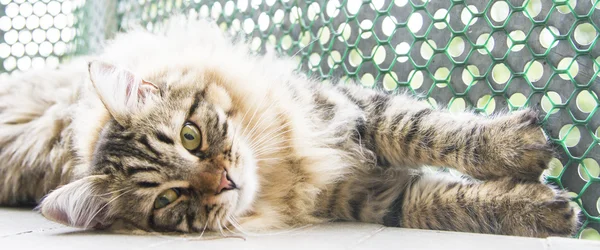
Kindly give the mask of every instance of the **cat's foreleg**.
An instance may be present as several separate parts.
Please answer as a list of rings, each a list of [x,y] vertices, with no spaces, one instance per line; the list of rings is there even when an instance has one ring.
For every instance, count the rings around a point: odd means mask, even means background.
[[[446,173],[413,173],[408,169],[395,169],[375,168],[368,172],[360,172],[340,182],[332,189],[324,193],[321,214],[335,220],[359,221],[382,224],[386,226],[451,231],[536,237],[561,236],[568,236],[576,232],[578,225],[578,207],[570,205],[567,192],[557,190],[538,182],[520,181],[510,177],[499,178],[495,180],[481,181],[457,177]]]
[[[506,178],[483,182],[473,182],[448,176],[432,175],[424,175],[409,186],[405,193],[402,207],[393,211],[399,219],[399,226],[413,228],[457,231],[537,237],[560,236],[570,236],[577,230],[577,208],[570,206],[568,195],[562,191],[558,191],[540,183],[530,182],[520,182],[510,178]]]
[[[426,165],[451,167],[479,179],[486,180],[509,176],[527,180],[537,180],[551,158],[552,151],[538,123],[537,114],[530,110],[518,111],[510,114],[493,117],[486,117],[470,113],[451,113],[447,111],[432,109],[427,105],[407,96],[389,96],[374,92],[363,95],[369,130],[366,136],[372,140],[374,149],[381,163],[393,166],[419,166]]]

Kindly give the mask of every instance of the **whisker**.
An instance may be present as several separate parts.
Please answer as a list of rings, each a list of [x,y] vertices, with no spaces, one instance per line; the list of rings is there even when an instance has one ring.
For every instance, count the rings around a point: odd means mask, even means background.
[[[231,216],[230,219],[231,225],[237,230],[246,235],[249,235],[249,233],[242,229],[241,225],[236,221],[235,217]]]
[[[245,240],[245,238],[240,236],[233,236],[225,235],[221,232],[221,236],[214,236],[204,237],[204,233],[205,233],[208,227],[209,221],[207,220],[199,236],[184,235],[178,236],[173,236],[165,235],[159,232],[153,232],[152,235],[165,238],[177,240],[192,241],[202,241],[217,240],[227,238],[240,238]]]
[[[84,225],[85,228],[87,228],[91,223],[94,218],[106,207],[117,199],[126,194],[132,191],[133,191],[133,189],[129,189],[129,190],[123,192],[110,200],[99,209],[90,217],[89,218]]]
[[[204,234],[207,228],[209,221],[208,219],[207,219],[202,231],[199,237],[201,238]]]
[[[248,125],[252,124],[252,120],[253,121],[256,114],[258,110],[263,103],[267,98],[266,99],[268,92],[269,94],[268,87],[265,91],[265,92],[262,99],[261,100],[258,105],[255,106],[254,111],[251,118],[250,119],[247,123],[247,125]],[[243,131],[242,134],[242,135],[246,136],[246,131],[248,127],[249,126],[245,126]],[[242,122],[244,122],[243,119]]]
[[[295,232],[293,231],[298,231],[312,226],[312,224],[310,224],[288,230],[280,231],[279,232],[265,233],[260,234],[252,233],[246,231],[242,229],[242,227],[234,216],[231,216],[231,220],[230,221],[232,225],[237,230],[249,236],[257,237],[266,236],[272,236],[285,234]]]
[[[254,148],[262,143],[268,142],[269,141],[280,136],[293,130],[294,129],[283,127],[285,126],[282,126],[278,128],[270,131],[266,133],[258,135],[261,136],[256,138],[252,141],[251,147]]]
[[[277,146],[277,144],[283,144],[287,142],[293,141],[297,141],[297,139],[295,138],[287,138],[289,139],[274,141],[266,141],[270,143],[263,145],[262,144],[260,148],[255,148],[252,150],[256,153],[259,150],[264,150],[262,149],[268,148],[273,146]],[[277,137],[273,137],[274,140]]]
[[[246,135],[246,130],[248,127],[245,128],[242,134],[242,135],[250,138],[254,137],[256,131],[255,130],[260,127],[264,121],[266,119],[263,119],[264,115],[270,112],[270,109],[272,109],[274,104],[276,104],[278,99],[273,99],[266,109],[265,108],[260,117],[259,117],[257,122],[252,125],[250,130]],[[262,126],[264,128],[257,134],[260,135],[275,122],[282,116],[285,114],[283,113],[278,113],[274,118],[272,122],[267,126]],[[252,118],[248,123],[250,124],[253,120]],[[286,126],[290,122],[286,122]],[[255,110],[255,114],[256,112],[258,110]],[[261,99],[261,103],[262,105],[262,101]]]
[[[261,143],[264,143],[264,139],[268,141],[281,135],[294,130],[293,128],[289,128],[289,129],[283,132],[279,132],[282,130],[289,127],[288,126],[293,123],[291,122],[293,121],[289,120],[288,121],[278,126],[280,127],[278,128],[270,131],[265,134],[263,134],[264,130],[269,126],[265,126],[265,128],[253,141],[251,145],[251,149],[252,148]],[[278,133],[277,135],[273,136],[272,135],[276,133]],[[272,123],[268,125],[271,126]]]
[[[223,228],[222,224],[221,224],[220,220],[217,219],[217,224],[222,237],[225,238],[236,238],[241,239],[245,241],[246,239],[245,237],[237,235],[225,235],[222,228]]]
[[[301,51],[310,46],[318,40],[321,38],[319,37],[320,38],[316,38],[308,44],[301,48],[295,53],[291,56],[292,58],[299,54]],[[345,27],[344,28],[345,30]]]
[[[278,160],[283,160],[280,158],[257,158],[256,161],[263,161]]]
[[[225,224],[224,227],[224,228],[232,234],[233,234],[237,233],[235,232],[230,229],[229,230],[229,226],[228,228]],[[229,223],[231,223],[230,221]]]
[[[236,230],[243,234],[238,236],[241,237],[245,240],[246,239],[244,235],[248,235],[248,233],[243,230],[242,229],[238,222],[235,222],[233,217],[229,217],[228,220],[234,228]],[[225,228],[231,232],[231,233],[235,233],[235,232],[227,227]]]
[[[115,193],[121,192],[125,190],[131,189],[130,187],[127,187],[117,190],[101,194],[95,194],[92,196],[101,196],[99,197],[104,196],[111,195]]]
[[[287,127],[282,126],[278,128],[272,128],[267,130],[265,126],[264,130],[257,134],[251,137],[250,136],[251,142],[249,146],[252,149],[254,149],[266,140],[268,140],[272,139],[271,135],[277,133],[286,128]]]
[[[277,141],[273,142],[276,143],[281,143],[290,141],[294,141],[302,143],[303,142],[307,140],[300,140],[303,138],[299,138],[295,137],[296,138],[290,138],[285,140]],[[312,146],[318,146],[330,148],[330,146],[325,143],[321,142],[315,142],[311,141],[310,144]],[[262,143],[264,143],[268,142],[279,137],[281,135],[276,135],[272,136],[269,136],[269,140],[266,141]],[[270,143],[270,144],[263,145],[263,147],[269,146],[273,144],[274,143]],[[290,130],[282,132],[282,133],[294,130],[292,129],[290,129]],[[258,148],[253,148],[256,149]]]
[[[291,138],[289,139],[283,140],[270,142],[269,144],[263,146],[259,149],[252,149],[253,152],[255,157],[259,157],[269,153],[276,152],[276,150],[280,150],[288,148],[294,148],[300,146],[298,145],[286,145],[278,147],[277,148],[277,144],[282,144],[291,141],[295,141],[296,143],[301,142],[303,141],[296,138]],[[301,145],[313,147],[321,147],[325,148],[332,149],[331,146],[324,143],[316,143],[312,142],[309,144],[301,144]]]
[[[272,109],[274,104],[278,103],[278,99],[273,99],[271,103],[268,107],[264,109],[265,112],[261,115],[267,114],[265,113],[274,112],[270,109]],[[280,118],[286,114],[278,111],[277,114],[274,118],[275,118],[274,121],[276,121]],[[258,127],[256,125],[262,124],[260,123],[256,123],[254,127]],[[265,126],[265,128],[269,127],[271,126]],[[251,134],[250,132],[249,135]]]
[[[265,135],[259,140],[258,140],[251,144],[251,149],[254,149],[262,143],[264,143],[272,141],[274,139],[278,138],[288,132],[293,131],[293,129],[288,129],[284,131],[280,131],[284,128],[283,127],[273,131],[272,131]],[[273,135],[273,133],[277,133],[278,131],[278,134]]]
[[[290,57],[294,57],[298,54],[303,50],[314,43],[315,42],[320,39],[324,31],[323,29],[315,39],[305,46],[301,48],[294,54]],[[343,25],[342,30],[345,30],[347,24],[349,23],[344,23],[344,27]]]
[[[262,125],[265,119],[264,119],[265,114],[269,113],[269,112],[273,105],[274,104],[277,102],[277,99],[273,99],[271,102],[271,104],[263,111],[258,119],[258,121],[254,124],[252,128],[248,133],[249,137],[253,135],[255,130],[261,126],[258,125]]]
[[[290,145],[278,147],[272,147],[277,145],[278,144],[282,144],[289,141],[302,142],[302,140],[298,140],[297,138],[290,138],[285,140],[273,141],[276,137],[270,137],[272,138],[266,142],[270,142],[270,143],[266,145],[261,145],[263,146],[259,149],[254,148],[252,149],[255,156],[256,157],[258,157],[281,149],[292,148],[296,146]],[[332,149],[330,146],[324,143],[316,143],[312,142],[311,141],[310,146],[314,146],[327,148]]]
[[[262,149],[261,150],[256,152],[255,155],[255,157],[259,157],[264,155],[267,154],[280,151],[285,149],[294,148],[294,146],[284,146],[280,147],[274,147]]]
[[[247,109],[243,116],[242,115],[241,122],[243,123],[248,113],[252,110],[256,110],[257,106],[255,106],[252,108]],[[242,135],[244,134],[247,127],[248,126],[244,126],[244,131],[243,129]],[[266,95],[266,92],[264,97],[263,95],[263,100]]]
[[[223,231],[222,226],[220,222],[220,220],[216,219],[215,219],[217,223],[218,228],[221,235],[221,236],[225,237],[225,235]]]

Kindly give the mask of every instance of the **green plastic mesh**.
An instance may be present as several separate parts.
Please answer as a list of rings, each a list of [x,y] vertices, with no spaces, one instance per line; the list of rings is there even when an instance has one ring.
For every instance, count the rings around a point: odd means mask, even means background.
[[[80,0],[72,1],[52,1],[0,0],[0,77],[6,76],[7,72],[23,71],[48,67],[56,67],[61,59],[75,49],[74,47],[77,36],[77,25],[76,10],[80,8],[84,2]]]
[[[89,0],[84,9],[75,8],[75,22],[69,22],[67,27],[77,27],[78,35],[65,42],[76,41],[69,51],[82,53],[97,51],[101,42],[112,35],[120,27],[141,21],[148,30],[159,30],[172,13],[184,13],[190,18],[215,18],[223,29],[248,34],[253,49],[258,53],[271,49],[297,58],[300,71],[327,81],[333,77],[358,81],[366,87],[383,89],[390,92],[407,91],[422,98],[435,107],[448,107],[453,113],[471,109],[488,114],[530,106],[544,114],[543,123],[545,131],[558,148],[559,156],[551,161],[551,168],[545,173],[546,179],[570,191],[574,202],[582,208],[584,224],[576,237],[600,240],[600,117],[597,113],[600,106],[600,45],[596,45],[600,32],[600,0],[510,0],[492,1],[470,0],[310,0],[306,1],[288,0]],[[10,2],[18,3],[20,16],[25,1],[0,1],[0,31],[5,32],[0,38],[0,70],[7,72],[19,67],[18,59],[30,54],[15,53],[14,38],[6,38],[11,30],[26,30],[14,25],[15,15]],[[43,58],[60,57],[60,52],[47,57],[41,53],[41,44],[34,40],[40,47],[39,57]],[[8,28],[5,19],[14,24]],[[5,45],[12,46],[8,53]],[[57,1],[65,3],[82,1]]]

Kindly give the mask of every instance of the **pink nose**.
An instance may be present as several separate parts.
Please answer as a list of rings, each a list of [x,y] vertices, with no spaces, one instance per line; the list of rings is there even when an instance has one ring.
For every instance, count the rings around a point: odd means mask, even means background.
[[[217,194],[219,194],[224,191],[235,189],[236,187],[235,183],[229,178],[226,171],[223,171],[222,176],[220,182],[220,184],[217,189]]]

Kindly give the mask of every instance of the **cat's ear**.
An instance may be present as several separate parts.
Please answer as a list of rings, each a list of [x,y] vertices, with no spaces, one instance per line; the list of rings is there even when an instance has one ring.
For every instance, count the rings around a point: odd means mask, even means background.
[[[158,87],[154,84],[145,80],[128,70],[108,63],[97,61],[91,61],[88,66],[91,81],[99,97],[111,114],[116,119],[123,118],[135,113],[146,104],[149,99],[158,95],[159,91]]]
[[[108,215],[107,206],[109,197],[106,193],[104,186],[106,176],[89,176],[63,186],[51,192],[43,199],[38,208],[41,212],[43,216],[50,220],[69,226],[81,228],[101,228],[109,224],[107,220]]]

